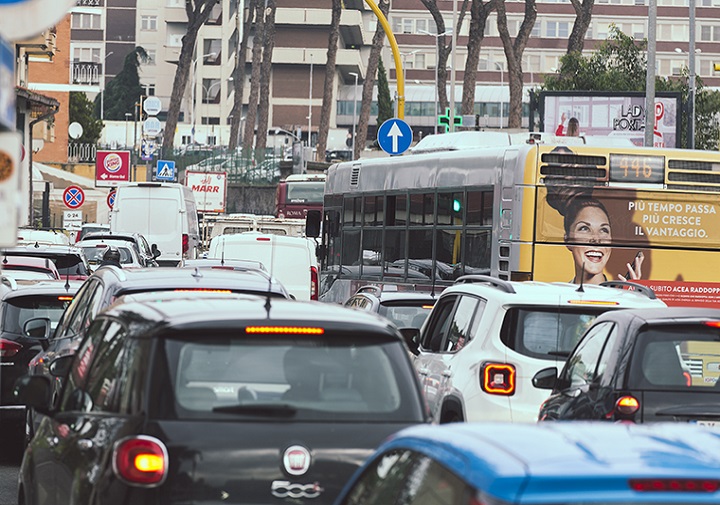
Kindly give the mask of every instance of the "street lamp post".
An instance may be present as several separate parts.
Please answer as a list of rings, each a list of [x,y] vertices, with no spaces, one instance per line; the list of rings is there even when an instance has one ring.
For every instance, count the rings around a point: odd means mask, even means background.
[[[504,85],[504,69],[502,63],[495,62],[496,68],[501,71],[501,78],[500,109],[500,123],[499,128],[502,129],[504,120],[503,115],[503,109],[504,109],[503,105]]]
[[[439,114],[438,110],[439,92],[438,88],[439,84],[439,62],[436,60],[439,60],[439,41],[441,36],[444,36],[452,33],[452,30],[446,30],[445,32],[438,34],[434,34],[430,32],[423,30],[416,30],[420,33],[432,36],[436,38],[436,58],[435,81],[435,109],[434,132],[437,136],[438,132],[438,118]]]
[[[204,101],[206,104],[207,123],[205,127],[210,126],[210,122],[209,109],[211,90],[216,86],[221,85],[222,81],[220,80],[212,84],[207,88],[201,82],[201,85],[205,93],[205,97],[206,97]],[[207,132],[208,130],[206,127],[206,144],[208,144],[208,136]],[[234,78],[231,75],[228,79],[229,82],[232,82]],[[194,131],[194,124],[193,129]]]
[[[103,59],[102,64],[102,73],[100,85],[100,120],[103,121],[104,119],[104,100],[105,78],[105,73],[106,61],[108,57],[115,53],[111,51],[107,53]]]
[[[133,117],[131,113],[125,113],[126,129],[126,141],[125,146],[127,149],[129,142],[129,128],[128,130],[129,122],[129,118]]]
[[[358,73],[354,72],[351,72],[348,74],[354,77],[353,100],[353,111],[352,134],[352,142],[351,146],[352,150],[352,159],[355,160],[355,145],[357,108],[357,97]]]
[[[312,90],[313,82],[313,62],[312,53],[309,53],[310,64],[309,87],[309,102],[308,109],[309,107],[308,118],[308,134],[307,147],[310,148],[311,146],[311,138],[312,116],[312,108],[313,88]]]
[[[695,55],[691,56],[693,52],[688,51],[688,70],[689,74],[688,91],[688,106],[689,112],[688,116],[687,135],[688,140],[687,145],[689,149],[695,149],[695,65],[696,55],[702,51],[698,48],[693,50]],[[675,48],[675,52],[682,54],[686,52],[680,48]],[[694,48],[694,44],[690,45]]]

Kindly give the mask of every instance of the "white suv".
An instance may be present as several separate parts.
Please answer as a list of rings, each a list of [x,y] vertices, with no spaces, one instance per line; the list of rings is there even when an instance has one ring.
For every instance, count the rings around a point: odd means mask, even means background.
[[[665,307],[650,288],[629,283],[611,282],[603,286],[560,283],[512,282],[480,275],[460,277],[453,286],[444,290],[420,332],[402,330],[415,356],[414,362],[435,422],[488,421],[535,422],[540,405],[548,397],[548,392],[534,387],[530,381],[536,372],[553,364],[560,369],[584,331],[597,316],[605,311],[626,308]]]

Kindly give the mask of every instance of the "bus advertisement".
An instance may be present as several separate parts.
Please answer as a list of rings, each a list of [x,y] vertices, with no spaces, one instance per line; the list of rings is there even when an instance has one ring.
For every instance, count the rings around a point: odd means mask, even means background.
[[[323,199],[326,176],[325,174],[295,174],[289,176],[284,180],[279,182],[277,186],[276,197],[276,205],[275,216],[279,218],[304,219],[307,215],[308,210],[315,210],[322,211],[323,205]]]
[[[462,275],[478,273],[509,280],[585,283],[625,280],[650,286],[667,305],[720,307],[720,152],[611,145],[593,145],[526,144],[420,154],[336,164],[328,170],[324,210],[321,300],[338,301],[364,283],[391,283],[416,289],[441,289]]]

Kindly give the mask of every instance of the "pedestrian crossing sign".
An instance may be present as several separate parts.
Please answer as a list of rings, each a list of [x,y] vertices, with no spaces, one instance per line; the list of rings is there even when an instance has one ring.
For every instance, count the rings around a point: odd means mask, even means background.
[[[166,160],[158,160],[156,170],[156,179],[164,181],[174,181],[176,172],[175,171],[175,162]]]

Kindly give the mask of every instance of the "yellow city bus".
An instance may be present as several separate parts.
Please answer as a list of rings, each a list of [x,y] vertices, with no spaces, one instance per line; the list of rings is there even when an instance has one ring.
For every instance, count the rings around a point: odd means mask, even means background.
[[[321,261],[321,298],[342,303],[363,283],[391,283],[401,289],[439,289],[463,274],[488,274],[503,279],[594,283],[625,278],[651,286],[668,305],[720,306],[720,152],[618,146],[602,147],[598,139],[585,144],[583,139],[568,138],[565,145],[534,143],[452,150],[452,142],[445,142],[445,150],[391,157],[344,162],[329,167],[325,189]],[[596,225],[591,217],[603,222]]]

